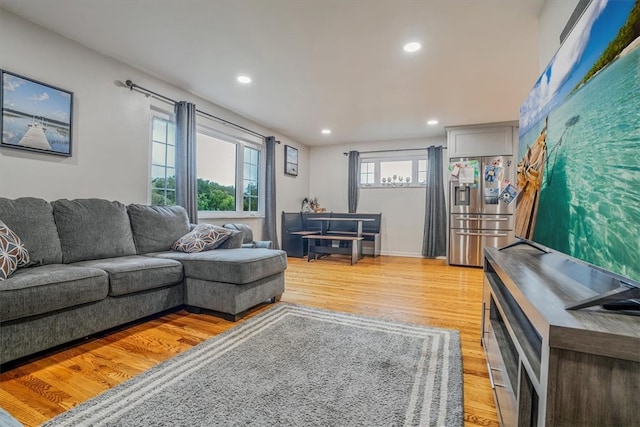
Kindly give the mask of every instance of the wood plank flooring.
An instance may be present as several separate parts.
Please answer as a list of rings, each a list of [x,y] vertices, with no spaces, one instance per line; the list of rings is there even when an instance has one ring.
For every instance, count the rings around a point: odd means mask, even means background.
[[[464,383],[465,426],[497,426],[498,422],[480,338],[482,273],[480,269],[447,266],[444,261],[382,256],[377,258],[365,257],[352,267],[348,257],[334,255],[309,263],[304,259],[290,258],[286,278],[286,291],[281,301],[314,307],[459,330],[462,343]],[[78,344],[4,372],[0,373],[0,405],[27,426],[35,426],[181,352],[232,327],[236,324],[205,314],[194,314],[181,310],[116,331],[87,339]],[[250,317],[266,309],[268,305],[251,310]]]

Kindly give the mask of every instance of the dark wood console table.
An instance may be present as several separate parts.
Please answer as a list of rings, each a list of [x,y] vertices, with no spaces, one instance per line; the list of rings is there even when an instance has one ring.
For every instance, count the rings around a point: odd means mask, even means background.
[[[598,307],[566,311],[565,306],[618,287],[612,277],[554,253],[543,253],[528,246],[517,246],[505,250],[485,249],[482,342],[487,357],[489,374],[502,426],[640,426],[640,316],[611,312]]]

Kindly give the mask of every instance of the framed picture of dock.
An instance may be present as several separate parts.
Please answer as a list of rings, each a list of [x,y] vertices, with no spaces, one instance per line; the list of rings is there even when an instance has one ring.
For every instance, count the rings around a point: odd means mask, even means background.
[[[0,126],[1,136],[0,147],[5,147],[70,157],[71,156],[72,138],[72,127],[73,93],[69,91],[14,74],[4,70],[0,70],[2,81],[2,90],[0,94],[2,117]]]
[[[298,176],[298,150],[291,146],[285,144],[285,174],[293,176]]]

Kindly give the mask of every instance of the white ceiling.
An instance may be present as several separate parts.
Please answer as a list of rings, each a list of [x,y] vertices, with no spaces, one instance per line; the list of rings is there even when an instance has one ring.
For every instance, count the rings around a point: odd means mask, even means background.
[[[538,76],[538,16],[544,0],[153,0],[0,0],[2,7],[91,48],[129,64],[308,145],[415,138],[444,135],[444,126],[516,120],[519,107]],[[402,45],[410,40],[422,42],[422,49],[412,56],[402,51]],[[246,87],[235,81],[239,73],[249,74],[254,81]],[[438,126],[426,126],[427,119],[438,118]],[[319,133],[326,126],[334,132],[328,136]]]

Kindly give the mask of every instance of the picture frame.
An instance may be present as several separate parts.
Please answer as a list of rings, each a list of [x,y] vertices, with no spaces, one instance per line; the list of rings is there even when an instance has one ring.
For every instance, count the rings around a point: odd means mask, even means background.
[[[0,122],[0,148],[9,148],[69,157],[72,155],[72,133],[73,93],[69,91],[0,69],[0,78],[2,82],[2,89],[0,93],[0,102],[2,116]]]
[[[298,150],[294,147],[285,144],[285,169],[284,174],[292,176],[298,176]]]

